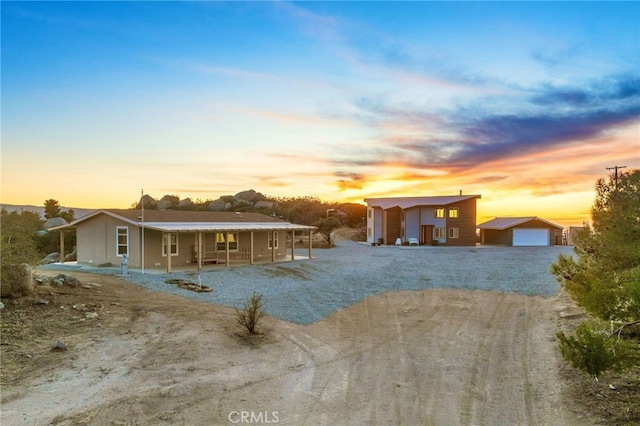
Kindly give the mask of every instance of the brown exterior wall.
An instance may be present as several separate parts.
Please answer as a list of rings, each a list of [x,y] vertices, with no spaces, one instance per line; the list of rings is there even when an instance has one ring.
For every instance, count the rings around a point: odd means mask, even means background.
[[[384,244],[394,244],[397,238],[401,237],[401,227],[402,209],[399,207],[394,207],[389,209],[385,210],[386,216],[386,226],[384,238]]]
[[[502,230],[488,229],[481,229],[481,240],[482,244],[492,244],[510,246],[512,242],[512,233],[511,229]]]
[[[501,245],[512,246],[513,242],[513,229],[549,229],[549,245],[562,244],[562,236],[563,230],[554,227],[544,222],[536,220],[532,220],[524,223],[519,224],[504,230],[486,229],[481,230],[481,240],[482,244],[497,244]]]
[[[445,210],[446,226],[446,241],[445,245],[450,246],[476,246],[476,199],[472,198],[455,203],[447,205]],[[459,238],[449,238],[449,228],[459,228]],[[449,209],[458,207],[459,218],[449,218]]]

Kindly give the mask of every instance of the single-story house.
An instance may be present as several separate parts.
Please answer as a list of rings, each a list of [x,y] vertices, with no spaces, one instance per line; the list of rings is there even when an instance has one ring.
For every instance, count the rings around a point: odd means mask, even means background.
[[[510,246],[544,246],[561,245],[563,242],[563,227],[538,217],[532,216],[530,217],[498,217],[478,225],[480,232],[480,240],[482,244],[494,244]]]
[[[295,260],[296,232],[309,234],[308,250],[310,259],[312,254],[312,233],[316,228],[312,226],[298,225],[270,216],[253,212],[226,212],[122,209],[104,209],[92,212],[68,224],[50,229],[64,232],[72,228],[76,229],[77,259],[78,264],[96,265],[120,265],[125,262],[132,268],[165,269],[169,274],[174,266],[189,266],[199,270],[206,264],[216,264],[247,263],[252,264],[257,261]],[[291,253],[287,254],[287,234],[291,234]],[[64,238],[61,238],[61,259],[64,255]]]
[[[398,197],[392,198],[368,198],[364,200],[367,205],[367,243],[395,244],[398,239],[404,244],[411,239],[417,239],[420,244],[440,244],[450,246],[474,246],[476,242],[476,202],[482,195],[461,195],[455,196]]]

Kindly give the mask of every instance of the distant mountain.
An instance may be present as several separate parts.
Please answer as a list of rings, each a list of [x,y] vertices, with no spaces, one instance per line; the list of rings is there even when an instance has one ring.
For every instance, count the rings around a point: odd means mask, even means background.
[[[15,212],[28,211],[33,212],[39,215],[44,219],[44,206],[23,205],[0,204],[0,207],[7,210],[9,212]],[[76,219],[96,210],[96,209],[77,208],[61,206],[59,210],[64,211],[71,209],[74,213]]]

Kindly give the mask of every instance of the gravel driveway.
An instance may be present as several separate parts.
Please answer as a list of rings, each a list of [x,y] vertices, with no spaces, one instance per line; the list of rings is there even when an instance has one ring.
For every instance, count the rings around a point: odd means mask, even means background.
[[[552,296],[557,294],[561,288],[548,269],[560,253],[572,254],[572,247],[563,246],[549,247],[507,247],[487,246],[465,247],[419,247],[373,246],[342,239],[333,249],[315,249],[311,260],[299,260],[292,262],[223,268],[200,273],[146,274],[131,272],[125,280],[142,285],[153,291],[166,291],[194,299],[240,308],[254,291],[263,295],[266,313],[280,319],[301,324],[313,323],[342,308],[350,306],[370,296],[390,291],[446,288],[508,292],[532,295]],[[164,282],[168,277],[186,279],[208,285],[214,290],[210,293],[195,293]],[[307,256],[307,249],[300,249],[299,256]]]

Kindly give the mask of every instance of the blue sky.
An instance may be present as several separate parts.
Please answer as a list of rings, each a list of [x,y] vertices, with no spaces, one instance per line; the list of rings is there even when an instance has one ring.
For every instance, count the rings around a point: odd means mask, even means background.
[[[271,196],[317,196],[324,200],[362,201],[364,197],[481,193],[479,220],[501,215],[537,215],[566,222],[588,220],[595,179],[606,175],[605,167],[616,165],[640,168],[640,3],[634,2],[2,2],[2,203],[39,204],[50,197],[75,207],[128,207],[141,193],[212,199],[251,188]]]

